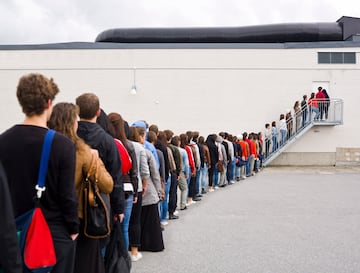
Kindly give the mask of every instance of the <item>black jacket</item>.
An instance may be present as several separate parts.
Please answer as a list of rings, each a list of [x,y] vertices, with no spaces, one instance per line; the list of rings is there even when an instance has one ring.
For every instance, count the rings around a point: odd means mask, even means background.
[[[8,185],[4,170],[0,161],[0,212],[2,223],[0,226],[0,266],[4,271],[6,273],[22,273],[22,265],[20,252],[19,245],[16,233],[16,229],[14,217],[10,195]]]
[[[114,138],[104,131],[101,126],[96,123],[89,122],[83,121],[78,121],[78,136],[83,139],[86,143],[94,149],[98,150],[100,158],[101,158],[107,170],[113,178],[114,183],[114,187],[112,193],[110,194],[111,208],[115,214],[119,214],[124,212],[124,201],[125,199],[124,194],[122,177],[121,170],[121,162]]]

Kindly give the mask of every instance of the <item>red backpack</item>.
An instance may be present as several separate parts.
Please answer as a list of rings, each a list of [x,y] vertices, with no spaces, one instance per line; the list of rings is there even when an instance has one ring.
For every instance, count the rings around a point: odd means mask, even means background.
[[[122,174],[127,174],[130,170],[132,167],[132,161],[130,157],[126,148],[120,140],[116,139],[115,138],[115,143],[118,149],[120,158],[122,163],[122,169],[121,167]]]

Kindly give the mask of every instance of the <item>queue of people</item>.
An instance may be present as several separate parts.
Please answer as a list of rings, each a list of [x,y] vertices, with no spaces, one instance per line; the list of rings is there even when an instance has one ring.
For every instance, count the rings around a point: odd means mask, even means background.
[[[0,257],[0,266],[7,272],[22,272],[20,251],[14,243],[16,236],[14,218],[33,208],[33,199],[44,137],[49,128],[57,131],[52,145],[46,182],[46,190],[40,201],[53,238],[57,260],[52,272],[106,272],[104,261],[108,239],[89,238],[84,232],[84,202],[82,192],[85,175],[96,176],[99,190],[110,199],[112,222],[121,222],[125,246],[133,262],[141,260],[143,251],[160,252],[166,247],[162,234],[169,221],[174,221],[179,218],[179,210],[184,211],[190,206],[202,200],[206,194],[252,176],[261,169],[264,155],[263,133],[244,133],[236,136],[226,132],[215,133],[202,137],[198,131],[188,131],[177,135],[170,129],[160,130],[156,124],[149,125],[145,120],[138,120],[130,124],[118,113],[114,112],[107,114],[100,106],[99,97],[92,93],[84,93],[77,97],[75,103],[61,102],[53,105],[53,101],[60,90],[54,81],[40,74],[29,74],[20,78],[16,94],[25,117],[23,122],[12,127],[0,135],[0,162],[3,166],[0,170],[1,183],[6,189],[5,194],[11,198],[4,198],[8,224],[7,237],[0,236],[0,240],[10,251]]]
[[[329,116],[330,98],[326,90],[321,87],[318,87],[318,93],[312,92],[310,95],[309,100],[307,94],[303,95],[302,101],[295,101],[293,108],[293,112],[289,109],[282,113],[280,115],[278,123],[276,121],[272,121],[271,126],[269,122],[265,124],[264,137],[264,157],[267,158],[272,153],[278,150],[278,148],[284,145],[293,135],[307,126],[310,121],[324,121],[328,120]]]
[[[141,260],[143,251],[159,252],[165,249],[162,233],[168,224],[180,217],[179,212],[203,200],[206,194],[253,176],[262,168],[262,162],[312,120],[324,120],[328,118],[330,102],[327,92],[319,86],[318,93],[311,93],[309,100],[305,94],[302,101],[294,102],[293,113],[289,110],[280,114],[279,122],[266,123],[264,132],[233,134],[224,131],[203,136],[197,130],[176,134],[170,129],[160,130],[156,124],[149,125],[145,120],[138,120],[130,124],[117,111],[107,114],[100,106],[99,97],[92,93],[84,93],[77,97],[75,103],[63,102],[53,105],[53,101],[60,90],[54,81],[40,74],[29,74],[20,78],[16,94],[25,117],[23,122],[12,127],[0,135],[0,172],[1,183],[10,199],[2,197],[5,219],[10,222],[5,226],[14,229],[14,218],[33,208],[33,198],[44,136],[49,128],[57,131],[52,146],[44,196],[40,202],[52,234],[58,262],[51,272],[106,272],[104,261],[108,239],[89,238],[84,232],[84,203],[82,194],[84,175],[98,176],[98,189],[110,199],[112,222],[117,221],[121,223],[125,246],[133,263]],[[7,238],[0,236],[0,240],[9,251],[0,256],[0,266],[7,272],[22,272],[20,252],[18,246],[14,245],[16,230],[12,233],[7,229]]]

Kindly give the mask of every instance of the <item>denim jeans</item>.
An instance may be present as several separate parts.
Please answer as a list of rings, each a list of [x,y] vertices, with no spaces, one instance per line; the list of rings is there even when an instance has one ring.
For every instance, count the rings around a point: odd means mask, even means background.
[[[164,221],[167,219],[168,205],[168,198],[171,182],[171,176],[170,174],[167,181],[164,185],[165,195],[164,200],[160,202],[160,221]]]
[[[126,247],[127,250],[129,247],[129,224],[132,210],[133,204],[133,194],[130,194],[128,198],[125,200],[124,213],[124,218],[122,224],[122,229]]]
[[[316,107],[311,107],[311,112],[310,110],[311,115],[311,119],[313,117],[313,113],[314,111],[315,115],[314,119],[317,120],[319,119],[320,113],[318,108]]]
[[[231,181],[235,181],[235,170],[236,164],[236,160],[235,158],[231,161],[230,170],[230,179]]]
[[[197,171],[196,169],[196,189],[195,193],[198,194],[200,194],[201,193],[200,188],[200,167]]]
[[[237,180],[240,179],[241,171],[241,167],[237,166],[235,168],[235,175]]]
[[[218,168],[219,167],[215,166],[214,173],[214,186],[218,186],[219,180],[219,173]]]
[[[207,184],[208,172],[208,167],[207,163],[204,163],[204,168],[203,166],[200,170],[200,177],[201,185],[202,189],[206,189]]]
[[[280,129],[281,137],[281,145],[285,145],[284,144],[286,141],[287,130]]]

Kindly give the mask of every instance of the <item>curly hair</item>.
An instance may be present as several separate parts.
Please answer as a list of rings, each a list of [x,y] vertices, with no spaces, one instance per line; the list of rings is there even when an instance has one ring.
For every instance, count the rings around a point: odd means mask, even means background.
[[[16,92],[18,100],[22,108],[23,113],[29,117],[42,114],[46,108],[49,100],[53,101],[55,97],[59,92],[58,86],[54,83],[53,78],[49,79],[44,76],[40,74],[33,73],[31,74],[25,75],[20,78],[17,88],[17,92]]]

